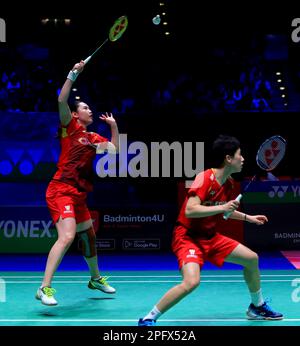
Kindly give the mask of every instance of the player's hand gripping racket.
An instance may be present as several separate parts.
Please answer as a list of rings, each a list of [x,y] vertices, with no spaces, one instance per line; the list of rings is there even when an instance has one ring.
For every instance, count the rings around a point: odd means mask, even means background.
[[[108,38],[106,38],[104,42],[89,56],[83,61],[86,65],[94,55],[109,41],[114,42],[116,41],[122,36],[126,29],[128,25],[128,21],[127,16],[120,16],[114,23],[110,29],[109,32]],[[73,72],[77,74],[78,74],[78,70],[75,69]]]
[[[285,154],[286,146],[286,140],[282,137],[278,135],[271,137],[264,141],[257,151],[256,160],[258,166],[262,169],[266,171],[271,171],[276,168],[283,158]],[[256,174],[255,174],[245,188],[244,193],[248,189],[250,185],[256,178]],[[224,213],[223,217],[226,221],[233,212]],[[235,200],[240,201],[242,197],[242,194],[239,194]]]

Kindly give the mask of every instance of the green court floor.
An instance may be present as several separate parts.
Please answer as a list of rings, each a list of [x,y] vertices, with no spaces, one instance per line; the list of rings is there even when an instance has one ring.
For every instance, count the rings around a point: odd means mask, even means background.
[[[57,291],[56,295],[59,305],[52,307],[45,306],[34,298],[35,292],[41,281],[43,272],[0,272],[0,286],[1,290],[0,309],[0,326],[136,326],[138,318],[144,316],[167,290],[181,280],[178,271],[113,271],[109,273],[109,283],[117,289],[117,294],[110,295],[88,289],[87,285],[89,277],[87,272],[73,272],[67,271],[57,273],[53,282],[53,286]],[[158,321],[158,326],[300,326],[300,271],[294,270],[275,271],[277,270],[262,271],[262,285],[264,297],[268,297],[272,299],[270,304],[274,309],[283,313],[285,318],[281,321],[250,321],[246,319],[245,311],[249,304],[249,295],[240,270],[208,270],[202,272],[202,281],[200,286],[182,301],[162,316]]]

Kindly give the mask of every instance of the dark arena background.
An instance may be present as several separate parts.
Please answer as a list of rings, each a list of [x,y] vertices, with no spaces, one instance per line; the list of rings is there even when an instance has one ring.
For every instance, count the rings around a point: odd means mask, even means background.
[[[256,178],[244,194],[240,209],[247,214],[266,214],[270,221],[262,227],[231,220],[222,222],[219,232],[239,241],[259,254],[263,292],[284,315],[282,321],[248,321],[244,313],[250,301],[240,266],[226,263],[221,269],[207,262],[201,273],[202,281],[200,287],[159,319],[158,325],[177,329],[208,326],[219,328],[240,326],[263,330],[265,326],[295,327],[300,325],[299,310],[300,229],[298,216],[300,204],[300,166],[298,162],[300,93],[300,10],[287,2],[275,4],[270,2],[262,9],[259,3],[247,2],[201,4],[196,1],[157,0],[133,1],[121,0],[79,4],[51,2],[35,5],[28,2],[0,7],[0,310],[0,326],[62,327],[73,326],[90,327],[81,333],[91,333],[103,340],[105,330],[89,328],[126,326],[136,330],[138,319],[148,313],[158,299],[181,278],[176,259],[171,250],[172,233],[178,213],[186,193],[185,182],[194,179],[183,170],[179,175],[175,168],[178,152],[170,148],[168,160],[161,155],[159,175],[151,176],[151,146],[154,142],[183,147],[187,142],[191,144],[189,153],[179,151],[182,161],[189,155],[193,168],[200,158],[204,169],[211,167],[210,152],[212,143],[219,134],[228,134],[239,138],[245,162],[242,172],[234,175],[239,191],[243,190],[254,174]],[[90,55],[108,36],[109,29],[115,20],[123,14],[128,17],[128,28],[119,40],[106,43],[87,65],[74,84],[69,100],[81,100],[89,104],[94,114],[94,122],[88,129],[110,138],[110,128],[97,117],[106,112],[112,112],[127,143],[116,157],[126,163],[122,171],[118,162],[115,177],[106,165],[107,176],[100,178],[97,162],[105,160],[105,155],[97,155],[94,164],[94,190],[88,196],[88,202],[95,228],[100,269],[118,291],[116,295],[108,297],[101,293],[88,291],[89,274],[81,252],[81,243],[75,239],[55,274],[53,285],[57,290],[58,307],[43,306],[33,298],[42,280],[48,253],[58,237],[46,204],[45,192],[55,170],[61,149],[56,134],[59,123],[57,98],[68,73],[74,64]],[[275,170],[267,173],[256,166],[256,151],[265,138],[280,134],[287,142],[285,157]],[[141,174],[131,175],[132,161],[138,155],[143,160],[136,166]],[[148,149],[147,153],[140,149],[133,153],[127,148],[138,144]],[[204,142],[203,152],[197,152],[196,143]],[[152,22],[155,15],[160,15],[160,24]],[[163,166],[171,171],[163,177]]]

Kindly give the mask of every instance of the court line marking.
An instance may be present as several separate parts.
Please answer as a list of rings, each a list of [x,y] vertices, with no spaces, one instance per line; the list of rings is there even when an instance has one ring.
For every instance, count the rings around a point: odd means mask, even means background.
[[[0,322],[41,322],[45,323],[52,322],[137,322],[137,319],[0,319]],[[272,321],[259,320],[237,319],[223,319],[218,319],[159,319],[159,322],[245,322],[249,323],[254,322],[260,322],[258,323],[265,322],[269,323]],[[300,322],[300,318],[292,318],[290,319],[286,319],[280,320],[280,323],[285,322]],[[279,320],[274,322],[279,323]]]
[[[178,283],[182,281],[180,280],[120,280],[122,281],[115,280],[111,280],[108,282],[113,283]],[[205,283],[241,283],[246,281],[244,280],[203,280],[200,282]],[[41,282],[39,281],[11,281],[5,280],[5,284],[38,284]],[[53,281],[54,284],[71,284],[86,283],[86,281],[64,281],[60,280],[62,281]],[[261,282],[291,282],[291,280],[261,280]]]
[[[180,275],[109,275],[110,278],[174,278],[181,277]],[[292,274],[262,274],[259,276],[264,277],[293,277],[298,276],[300,275],[299,271],[294,270],[298,273]],[[221,277],[226,278],[243,277],[243,275],[239,274],[235,275],[234,273],[233,275],[227,274],[221,275],[203,275],[200,277],[205,278],[217,278]],[[0,275],[1,278],[43,278],[43,276],[36,275],[32,276],[22,275],[23,276],[5,275]],[[90,278],[90,276],[88,275],[56,275],[55,278]]]

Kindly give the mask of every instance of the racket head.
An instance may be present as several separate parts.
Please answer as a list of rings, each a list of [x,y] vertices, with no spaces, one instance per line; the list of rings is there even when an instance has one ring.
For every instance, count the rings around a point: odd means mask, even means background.
[[[259,148],[256,157],[256,162],[260,168],[266,171],[270,171],[276,168],[283,158],[285,154],[286,148],[286,141],[282,136],[276,135],[265,140]]]
[[[119,39],[123,34],[126,30],[128,25],[128,20],[127,16],[121,16],[116,20],[112,26],[109,31],[109,40],[113,42]]]

